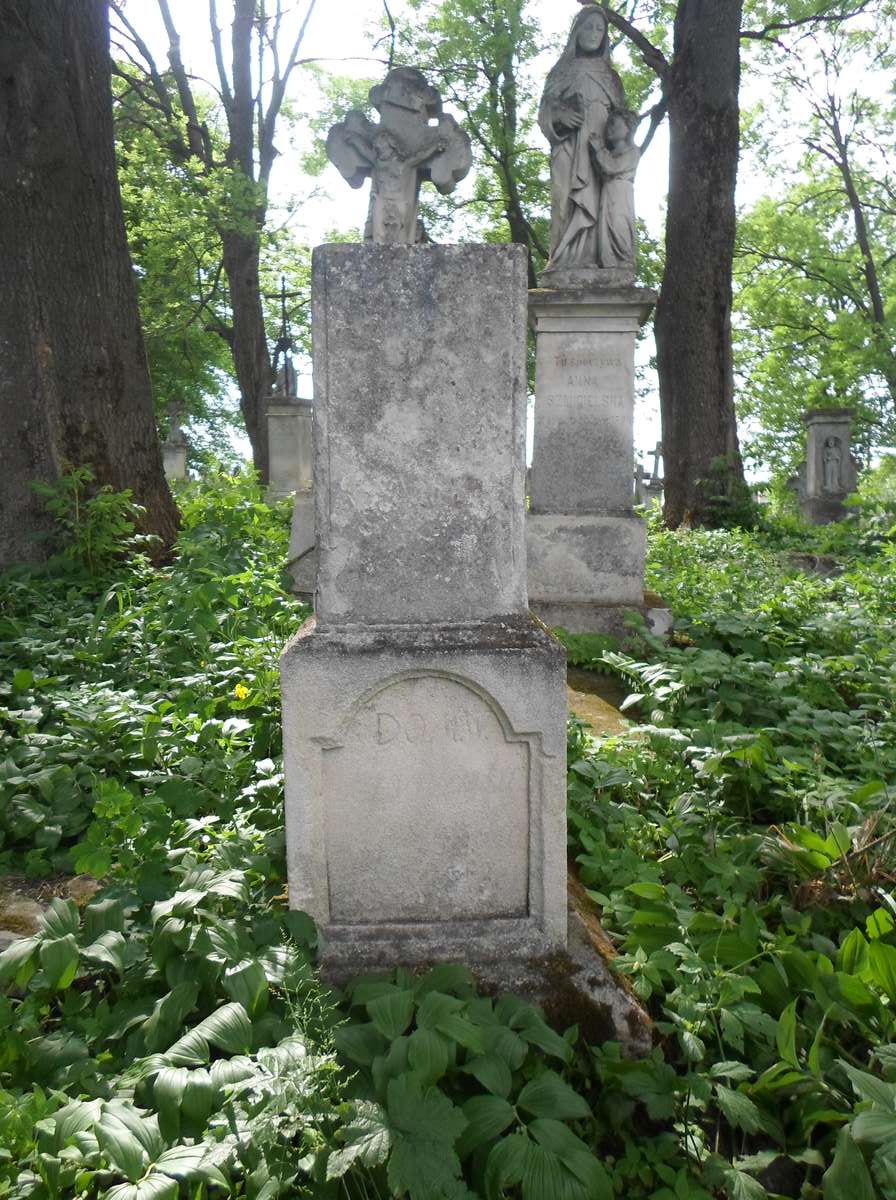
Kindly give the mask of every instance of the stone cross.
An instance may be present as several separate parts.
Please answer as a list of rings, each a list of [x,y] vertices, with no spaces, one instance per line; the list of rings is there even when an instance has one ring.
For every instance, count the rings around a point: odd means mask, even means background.
[[[638,461],[635,471],[635,500],[638,505],[643,505],[647,503],[646,479],[647,479],[646,473],[642,464]]]
[[[402,67],[390,71],[383,83],[370,90],[370,102],[382,117],[379,125],[372,123],[361,110],[351,110],[344,121],[331,128],[327,141],[327,155],[353,188],[360,188],[369,176],[372,180],[370,210],[364,240],[377,243],[414,244],[427,240],[418,216],[420,186],[430,180],[442,194],[449,194],[472,168],[471,139],[450,115],[443,113],[441,96],[417,69]]]
[[[652,455],[653,460],[652,480],[655,482],[660,480],[660,461],[663,457],[663,442],[658,442]]]

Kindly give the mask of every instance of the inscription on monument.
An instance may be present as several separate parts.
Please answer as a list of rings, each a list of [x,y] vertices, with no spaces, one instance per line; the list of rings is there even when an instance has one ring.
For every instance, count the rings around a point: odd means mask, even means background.
[[[418,921],[434,923],[465,919],[522,917],[528,914],[528,872],[519,871],[520,862],[529,862],[529,745],[524,741],[509,740],[501,721],[482,695],[452,677],[429,674],[399,677],[359,709],[350,721],[341,746],[324,751],[331,920],[341,925]]]

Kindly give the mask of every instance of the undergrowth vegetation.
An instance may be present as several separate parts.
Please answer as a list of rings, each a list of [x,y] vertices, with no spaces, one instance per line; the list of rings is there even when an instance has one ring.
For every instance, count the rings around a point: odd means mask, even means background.
[[[250,481],[216,480],[182,492],[183,527],[176,559],[160,570],[113,550],[100,518],[90,518],[90,555],[71,552],[48,571],[0,577],[0,868],[32,878],[87,872],[104,886],[84,908],[56,899],[37,933],[0,955],[0,1196],[16,1200],[204,1200],[205,1196],[533,1200],[756,1200],[764,1196],[827,1200],[896,1200],[896,541],[888,535],[896,519],[880,502],[846,526],[812,535],[782,526],[759,532],[651,533],[650,586],[668,599],[678,619],[671,645],[640,637],[636,654],[570,638],[570,659],[628,682],[630,732],[597,740],[581,722],[570,721],[570,850],[620,952],[617,963],[656,1022],[656,1048],[646,1061],[626,1062],[615,1045],[588,1046],[576,1029],[552,1030],[537,1010],[513,998],[485,998],[461,967],[359,979],[341,993],[323,988],[314,972],[315,927],[285,905],[278,655],[305,612],[281,587],[288,536],[287,511],[266,506]],[[792,552],[832,555],[842,573],[827,579],[799,573]],[[132,514],[107,498],[121,546]],[[56,497],[75,548],[84,524]]]

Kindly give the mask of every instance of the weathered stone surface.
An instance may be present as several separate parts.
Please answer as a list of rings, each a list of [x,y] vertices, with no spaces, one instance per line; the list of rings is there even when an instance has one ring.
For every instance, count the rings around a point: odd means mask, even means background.
[[[595,291],[537,290],[530,293],[530,309],[537,337],[535,439],[527,530],[528,582],[531,608],[547,623],[559,623],[574,632],[600,631],[623,624],[622,615],[607,611],[615,606],[642,607],[646,527],[633,510],[634,353],[637,332],[649,314],[655,294],[644,289],[609,288]]]
[[[187,467],[188,447],[186,442],[182,437],[177,440],[167,440],[162,445],[163,468],[166,478],[170,481],[184,480],[187,476]]]
[[[524,522],[526,374],[526,259],[523,247],[332,246],[319,247],[314,254],[314,313],[316,488],[320,559],[317,612],[324,623],[461,622],[526,612]]]
[[[453,117],[443,112],[440,94],[416,68],[402,66],[390,71],[383,83],[372,88],[369,94],[370,103],[382,116],[379,126],[370,121],[362,110],[351,110],[344,121],[331,128],[327,141],[327,155],[353,188],[360,188],[368,177],[372,179],[371,202],[365,237],[370,242],[393,244],[415,244],[424,240],[418,213],[420,186],[427,179],[443,194],[449,194],[468,173],[473,163],[470,138]]]
[[[859,465],[851,454],[851,426],[856,412],[851,409],[815,409],[802,414],[807,430],[807,457],[791,484],[795,485],[804,516],[811,524],[825,524],[840,520],[846,516],[845,499],[855,490],[858,480]]]
[[[283,661],[288,842],[291,904],[312,913],[324,932],[328,964],[350,963],[357,969],[380,964],[453,959],[477,960],[546,952],[565,943],[565,714],[564,651],[554,640],[523,616],[497,625],[444,626],[320,627],[313,618],[287,647]]]
[[[639,606],[643,600],[646,533],[644,522],[633,514],[629,516],[573,516],[530,513],[527,525],[527,548],[531,601],[534,607],[554,603],[568,603]]]
[[[539,112],[539,124],[551,147],[552,216],[549,266],[546,278],[552,273],[600,268],[634,272],[635,258],[634,178],[642,152],[632,142],[638,117],[627,110],[623,84],[610,62],[610,37],[606,14],[595,4],[588,4],[575,17],[566,48],[548,77]]]
[[[314,256],[315,484],[319,556],[317,614],[285,649],[282,665],[290,903],[313,914],[324,934],[324,964],[332,976],[385,965],[459,959],[474,962],[549,953],[565,945],[565,652],[528,614],[525,574],[526,256],[521,247],[381,247],[322,247]]]
[[[269,459],[269,493],[274,499],[296,492],[311,492],[313,484],[312,435],[313,415],[311,401],[293,398],[268,404],[266,412],[267,420]]]

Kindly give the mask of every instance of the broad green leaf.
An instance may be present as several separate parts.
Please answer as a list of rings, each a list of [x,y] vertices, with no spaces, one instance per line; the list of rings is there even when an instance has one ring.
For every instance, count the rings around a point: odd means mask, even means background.
[[[100,1148],[111,1166],[132,1182],[139,1180],[143,1175],[149,1160],[144,1148],[134,1134],[119,1121],[105,1113],[93,1129]]]
[[[408,1047],[408,1061],[415,1074],[424,1085],[436,1084],[444,1075],[449,1065],[449,1052],[448,1047],[442,1035],[430,1029],[418,1029],[410,1036]]]
[[[388,1041],[373,1024],[342,1025],[334,1031],[334,1039],[337,1049],[342,1055],[358,1065],[370,1067],[377,1057],[382,1055],[388,1047]]]
[[[451,1016],[459,1012],[465,1008],[465,1002],[455,997],[431,990],[425,994],[419,1007],[416,1017],[417,1024],[420,1029],[438,1029],[441,1023]]]
[[[528,1052],[527,1046],[520,1036],[513,1031],[503,1026],[480,1027],[487,1054],[499,1058],[506,1063],[509,1069],[513,1072],[521,1068],[526,1059]]]
[[[796,1044],[797,1022],[797,1001],[793,1001],[785,1010],[779,1019],[777,1027],[776,1040],[778,1052],[782,1061],[795,1068],[799,1067]]]
[[[522,1192],[523,1200],[591,1200],[577,1179],[569,1174],[556,1154],[536,1142],[530,1141],[528,1145],[522,1180]]]
[[[499,1141],[492,1149],[487,1160],[485,1175],[485,1188],[487,1200],[502,1200],[506,1191],[519,1184],[522,1180],[528,1156],[529,1140],[524,1134],[514,1134]]]
[[[201,1034],[206,1040],[224,1052],[230,1054],[248,1053],[251,1049],[252,1029],[248,1014],[240,1003],[230,1003],[218,1009],[199,1024],[194,1031]]]
[[[11,983],[23,990],[38,968],[39,958],[39,940],[36,936],[14,941],[0,956],[0,987]]]
[[[650,882],[644,882],[628,885],[625,890],[642,899],[650,901],[661,901],[667,899],[668,894],[666,888],[662,885]]]
[[[390,1041],[404,1033],[411,1024],[414,1011],[414,991],[407,990],[383,996],[368,1003],[366,1007],[373,1024],[386,1039]]]
[[[214,1105],[214,1088],[209,1071],[202,1069],[189,1070],[184,1086],[181,1101],[181,1113],[194,1127],[204,1131],[205,1127]]]
[[[104,1200],[175,1200],[178,1193],[178,1184],[176,1180],[161,1174],[152,1174],[135,1184],[123,1184],[112,1188],[104,1193]]]
[[[178,1137],[180,1129],[180,1111],[186,1085],[190,1072],[185,1068],[173,1068],[165,1067],[158,1073],[153,1085],[153,1094],[159,1117],[161,1132],[168,1142],[173,1141]]]
[[[889,1083],[878,1077],[866,1072],[856,1069],[841,1059],[839,1064],[849,1078],[855,1091],[862,1099],[874,1102],[889,1110],[896,1112],[896,1084]]]
[[[896,1004],[896,947],[877,941],[870,943],[868,952],[869,960],[869,968],[874,981],[884,992],[892,1003]]]
[[[122,975],[125,969],[126,949],[126,942],[122,933],[110,930],[103,933],[94,941],[84,949],[83,954],[88,962],[101,964],[112,968],[117,974]]]
[[[435,1087],[423,1090],[413,1076],[403,1076],[390,1082],[387,1089],[387,1108],[393,1146],[388,1165],[388,1181],[396,1196],[408,1192],[412,1200],[427,1200],[438,1195],[461,1177],[461,1164],[453,1145],[467,1126],[465,1116]]]
[[[505,1061],[496,1055],[488,1055],[473,1059],[464,1065],[463,1070],[467,1073],[473,1075],[484,1088],[491,1093],[506,1098],[510,1095],[512,1084],[512,1074]]]
[[[875,940],[888,937],[896,928],[896,922],[890,912],[883,908],[879,908],[866,919],[866,927],[869,939]]]
[[[890,1147],[896,1146],[896,1113],[871,1111],[859,1114],[853,1122],[852,1129],[854,1139],[859,1142],[869,1142]]]
[[[568,1042],[548,1026],[535,1010],[527,1006],[513,1018],[512,1025],[524,1041],[536,1046],[548,1055],[569,1063],[573,1056],[573,1049]]]
[[[769,1194],[759,1181],[744,1171],[734,1169],[725,1173],[725,1182],[728,1195],[731,1200],[766,1200]]]
[[[855,975],[862,967],[867,958],[868,942],[860,929],[856,928],[851,931],[843,941],[837,956],[837,966],[839,970],[849,975]]]
[[[111,899],[93,900],[85,909],[83,915],[85,940],[92,942],[97,940],[105,933],[110,932],[125,933],[125,917],[123,905],[119,900]]]
[[[46,976],[48,986],[55,990],[64,990],[71,986],[77,974],[80,963],[80,952],[75,936],[69,933],[65,936],[41,941],[39,952],[40,965]]]
[[[588,1200],[613,1200],[614,1192],[613,1183],[606,1169],[593,1154],[587,1145],[560,1122],[548,1119],[536,1119],[529,1127],[529,1131],[543,1147],[557,1155],[565,1167],[586,1187]]]
[[[147,1020],[143,1028],[146,1049],[152,1054],[169,1046],[186,1018],[195,1008],[199,993],[198,985],[191,981],[179,984],[157,1003],[154,1012]]]
[[[457,1143],[457,1151],[462,1160],[466,1159],[477,1147],[498,1137],[514,1122],[515,1114],[513,1106],[505,1100],[496,1095],[474,1097],[463,1104],[462,1109],[468,1125]]]
[[[585,1119],[591,1116],[591,1109],[587,1101],[570,1087],[559,1075],[551,1071],[547,1071],[526,1085],[518,1095],[517,1106],[536,1116],[560,1120]]]
[[[77,907],[71,900],[64,900],[57,897],[52,902],[49,908],[41,918],[41,926],[51,938],[62,939],[68,936],[77,936],[80,930],[80,919]]]
[[[832,1165],[825,1174],[823,1180],[823,1200],[876,1200],[876,1192],[862,1152],[853,1140],[848,1127],[841,1130],[838,1136],[836,1152]]]
[[[268,984],[265,971],[259,960],[244,960],[236,966],[226,969],[222,981],[222,986],[231,999],[241,1005],[251,1017],[255,1018],[264,1012],[268,1003]]]
[[[165,1151],[156,1161],[153,1166],[154,1172],[159,1172],[176,1180],[200,1180],[229,1190],[228,1179],[211,1159],[208,1146],[201,1143],[197,1145],[179,1145]]]

